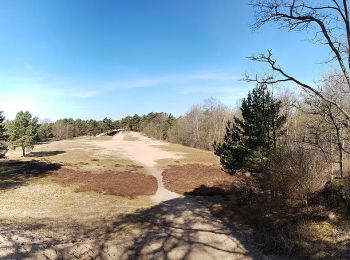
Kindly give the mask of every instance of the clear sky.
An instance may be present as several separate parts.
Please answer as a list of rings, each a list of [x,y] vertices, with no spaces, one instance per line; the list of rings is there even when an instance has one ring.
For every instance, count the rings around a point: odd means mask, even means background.
[[[1,0],[0,5],[0,108],[10,120],[20,110],[28,110],[42,118],[50,118],[54,120],[65,117],[101,119],[105,117],[116,119],[129,115],[163,111],[179,115],[185,112],[191,106],[211,96],[233,107],[254,85],[240,81],[244,73],[265,73],[264,69],[245,57],[272,49],[281,64],[298,77],[309,82],[315,79],[325,72],[325,68],[319,63],[327,58],[327,52],[319,46],[315,46],[304,40],[307,35],[300,33],[289,33],[272,26],[265,27],[258,31],[253,31],[250,27],[254,20],[253,10],[248,4],[249,0],[93,0],[88,0]]]

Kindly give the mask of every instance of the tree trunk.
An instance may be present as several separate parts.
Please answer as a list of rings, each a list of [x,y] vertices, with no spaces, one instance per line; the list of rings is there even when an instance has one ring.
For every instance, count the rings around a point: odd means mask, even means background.
[[[25,148],[25,146],[22,146],[22,153],[23,157],[26,157]]]
[[[339,151],[339,165],[340,177],[343,178],[343,151],[341,146],[340,144]]]
[[[332,141],[333,143],[332,136],[332,130],[330,130],[330,160],[331,170],[330,177],[330,181],[332,181],[334,177],[333,162],[333,150]]]
[[[340,177],[343,178],[343,153],[342,140],[341,131],[336,125],[337,142],[339,153],[339,167]]]

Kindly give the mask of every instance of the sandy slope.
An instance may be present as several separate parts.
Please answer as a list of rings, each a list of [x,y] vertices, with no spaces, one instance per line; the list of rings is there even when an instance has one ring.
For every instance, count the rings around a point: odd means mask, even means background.
[[[145,166],[150,168],[154,168],[157,160],[169,158],[182,158],[183,155],[179,153],[174,153],[162,150],[162,149],[155,146],[164,145],[168,143],[160,141],[151,139],[139,133],[135,132],[123,132],[113,136],[112,140],[92,142],[96,145],[103,148],[103,153],[117,152],[129,159],[133,160]]]
[[[153,140],[136,133],[122,133],[109,140],[77,140],[81,142],[86,142],[87,149],[96,156],[109,155],[122,156],[144,165],[150,173],[158,179],[158,192],[152,197],[156,204],[148,207],[142,206],[137,207],[137,199],[117,201],[121,198],[93,193],[75,193],[68,188],[64,188],[46,182],[30,183],[15,189],[0,191],[0,205],[3,210],[0,214],[0,259],[186,259],[265,259],[248,238],[238,233],[232,225],[213,215],[207,207],[190,197],[182,197],[165,189],[163,185],[161,173],[156,167],[156,160],[167,158],[181,158],[184,154],[167,152],[162,150],[159,146],[168,144]],[[52,145],[66,145],[66,142],[58,142]],[[49,143],[47,148],[53,147]]]
[[[136,236],[132,238],[133,243],[130,244],[131,251],[117,256],[120,257],[134,258],[140,257],[145,258],[168,259],[240,259],[263,258],[260,253],[248,239],[235,232],[223,221],[213,216],[206,207],[202,205],[195,200],[190,198],[185,198],[178,194],[170,191],[164,187],[161,172],[155,168],[157,160],[169,158],[176,159],[182,158],[185,154],[177,153],[172,153],[161,149],[159,145],[165,146],[169,143],[154,140],[134,132],[124,132],[113,137],[112,141],[95,143],[107,152],[116,151],[126,157],[127,159],[135,161],[145,166],[151,174],[157,178],[158,182],[158,188],[157,193],[153,196],[153,200],[160,204],[148,210],[137,214],[135,218],[137,229],[140,229]],[[143,225],[148,222],[150,225]]]
[[[163,183],[161,171],[160,171],[155,167],[157,160],[170,158],[175,159],[179,159],[184,156],[180,153],[174,153],[162,150],[158,145],[166,146],[167,143],[151,139],[139,133],[135,132],[123,132],[114,136],[112,140],[108,141],[100,142],[95,142],[94,144],[104,149],[104,153],[117,152],[124,156],[128,159],[136,162],[146,167],[149,173],[156,177],[158,182],[158,189],[156,193],[152,198],[157,203],[180,197],[180,195],[170,191],[165,188]]]

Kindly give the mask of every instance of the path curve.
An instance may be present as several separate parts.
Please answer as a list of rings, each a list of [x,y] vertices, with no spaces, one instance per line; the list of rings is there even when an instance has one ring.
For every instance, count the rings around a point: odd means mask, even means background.
[[[122,132],[114,135],[111,141],[97,142],[95,144],[103,147],[106,153],[113,151],[119,153],[127,159],[134,161],[144,166],[150,174],[154,176],[157,180],[158,187],[156,192],[152,199],[157,203],[181,197],[181,195],[166,189],[163,183],[163,179],[162,172],[156,168],[157,161],[161,159],[179,159],[183,157],[183,154],[166,151],[162,150],[158,145],[167,145],[168,143],[151,139],[136,132]]]
[[[173,159],[179,159],[183,157],[183,154],[166,151],[162,150],[158,145],[167,145],[166,142],[157,141],[144,136],[139,133],[131,132],[125,132],[115,135],[111,141],[101,142],[95,144],[103,147],[107,153],[115,151],[129,159],[145,166],[149,173],[157,178],[158,186],[157,192],[152,198],[158,205],[141,212],[135,217],[126,216],[126,222],[131,226],[130,219],[135,219],[135,226],[139,227],[149,223],[145,228],[140,230],[135,237],[129,239],[131,243],[126,255],[118,255],[118,258],[135,259],[133,258],[172,259],[269,259],[262,255],[248,236],[239,234],[231,224],[213,215],[207,207],[193,198],[189,197],[185,197],[170,191],[165,188],[163,183],[162,172],[156,168],[156,164],[157,160],[170,158]],[[115,226],[121,226],[122,221]]]

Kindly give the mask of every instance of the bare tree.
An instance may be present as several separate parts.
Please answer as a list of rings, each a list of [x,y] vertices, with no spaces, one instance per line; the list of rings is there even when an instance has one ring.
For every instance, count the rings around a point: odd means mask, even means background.
[[[349,12],[347,0],[324,0],[320,1],[304,0],[257,0],[252,2],[255,12],[256,20],[255,27],[259,28],[265,24],[270,23],[274,23],[291,31],[295,30],[297,31],[308,30],[310,36],[312,34],[312,40],[316,43],[328,46],[330,50],[330,57],[328,62],[336,62],[347,85],[346,91],[350,93],[350,78],[349,74],[350,66],[350,33]],[[263,83],[274,84],[284,82],[290,82],[295,84],[304,90],[317,96],[334,107],[341,112],[346,119],[348,124],[350,124],[350,113],[335,100],[325,95],[317,87],[301,81],[281,67],[274,58],[270,49],[267,54],[262,54],[250,57],[251,60],[266,63],[275,73],[275,77],[268,76],[263,78],[247,76],[246,80]]]
[[[322,189],[327,180],[327,165],[318,151],[307,150],[302,147],[295,147],[293,148],[284,150],[283,153],[277,153],[270,159],[267,171],[264,177],[265,188],[269,190],[271,195],[271,199],[276,200],[282,199],[287,200],[299,198],[299,199],[303,200],[306,206],[308,205],[308,196],[313,193]]]
[[[224,137],[227,121],[232,117],[232,113],[229,108],[213,98],[209,98],[204,101],[203,104],[194,106],[182,117],[178,118],[171,130],[169,139],[171,142],[180,143],[188,146],[206,149],[212,149],[213,143],[216,141],[221,141]]]
[[[345,154],[350,152],[345,148],[345,144],[347,137],[349,134],[347,120],[341,112],[330,103],[325,101],[316,95],[309,95],[304,101],[304,105],[306,108],[302,111],[311,116],[313,120],[309,120],[307,127],[311,132],[314,138],[309,138],[308,142],[318,146],[323,151],[328,150],[332,161],[333,142],[336,145],[339,158],[339,168],[340,176],[344,177],[344,169],[343,165]],[[344,90],[347,86],[347,84],[339,73],[334,72],[325,76],[322,80],[322,91],[324,95],[334,100],[343,107],[346,111],[349,111],[349,101],[346,94],[344,96]],[[330,142],[330,146],[326,144]]]

